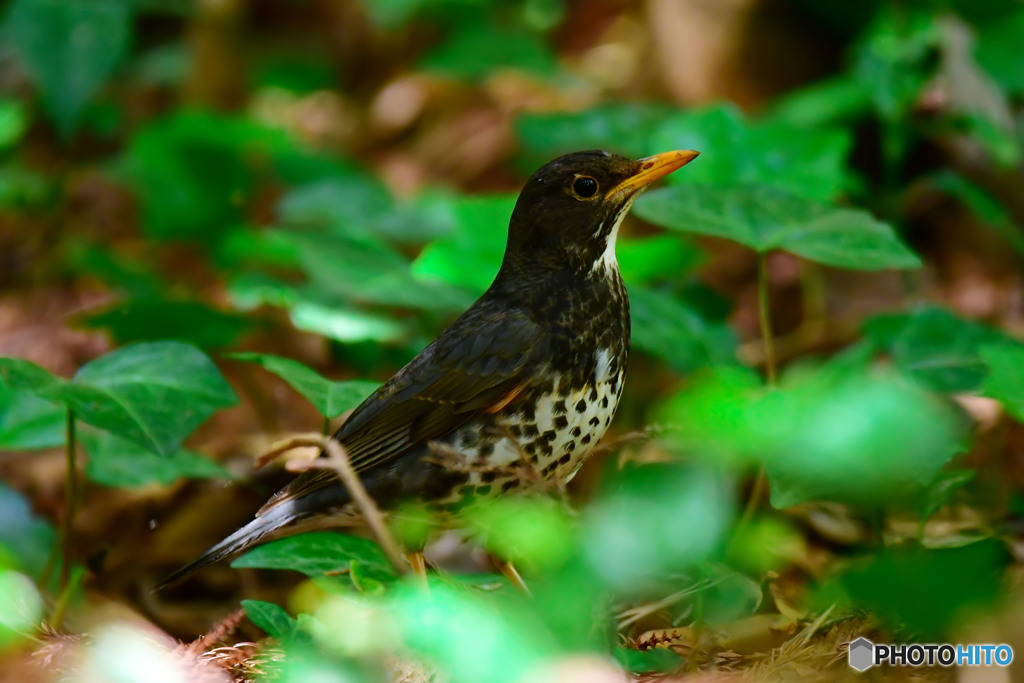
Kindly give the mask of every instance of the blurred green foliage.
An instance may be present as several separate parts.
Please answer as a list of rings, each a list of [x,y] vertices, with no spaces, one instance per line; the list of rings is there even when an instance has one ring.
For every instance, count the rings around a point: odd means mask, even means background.
[[[571,111],[524,109],[511,122],[519,149],[506,166],[524,175],[561,152],[598,147],[637,157],[680,147],[700,150],[702,157],[636,202],[637,228],[620,239],[617,252],[632,306],[632,346],[643,397],[626,397],[633,426],[655,422],[650,450],[608,465],[599,491],[575,511],[550,498],[485,501],[444,521],[412,505],[392,521],[397,536],[416,545],[446,523],[468,528],[473,543],[520,564],[535,595],[528,601],[495,576],[430,576],[429,591],[398,575],[374,540],[324,530],[269,542],[236,559],[232,567],[298,571],[315,583],[317,599],[289,605],[243,600],[249,619],[288,650],[277,680],[375,681],[380,656],[398,651],[430,660],[452,681],[523,681],[557,657],[585,652],[613,655],[632,671],[664,671],[683,666],[669,651],[638,652],[615,627],[620,607],[660,598],[672,625],[722,624],[768,610],[763,575],[789,566],[804,540],[798,509],[814,503],[844,504],[876,526],[886,514],[908,514],[921,525],[945,508],[989,495],[994,477],[966,457],[975,436],[950,394],[994,398],[1014,420],[1024,421],[1024,347],[1008,332],[933,304],[907,305],[863,321],[847,347],[822,361],[800,353],[775,384],[763,382],[734,324],[734,303],[698,282],[724,239],[761,255],[781,252],[825,267],[801,270],[797,285],[809,295],[832,268],[864,271],[938,269],[908,207],[922,190],[956,202],[1009,251],[1024,255],[1024,239],[1002,184],[1021,161],[1024,11],[1017,2],[794,3],[845,48],[842,66],[748,114],[728,102],[689,107],[659,102],[604,101]],[[24,89],[0,94],[0,217],[31,226],[68,225],[42,277],[89,280],[111,293],[111,302],[72,323],[106,331],[116,347],[65,380],[24,359],[0,358],[0,449],[27,452],[82,445],[86,478],[108,488],[168,485],[183,478],[228,478],[225,468],[184,444],[203,421],[238,401],[218,365],[244,372],[256,365],[282,378],[328,421],[353,407],[488,287],[501,262],[514,187],[483,195],[430,186],[399,195],[374,169],[382,166],[364,141],[319,145],[260,113],[259,98],[327,95],[343,81],[325,58],[269,52],[249,75],[248,109],[203,108],[180,96],[196,57],[189,41],[153,42],[142,24],[156,15],[197,22],[192,5],[118,1],[11,0],[4,9],[4,48],[23,73]],[[1004,529],[994,520],[976,537],[954,535],[943,548],[923,537],[865,540],[855,557],[812,578],[816,615],[838,605],[850,615],[867,609],[888,632],[904,639],[942,640],[956,635],[965,615],[992,608],[1004,594]],[[402,64],[417,77],[438,79],[454,92],[504,92],[494,83],[507,74],[542,88],[587,91],[586,78],[558,54],[558,31],[578,7],[560,0],[380,0],[364,7],[374,30],[392,39],[422,33],[433,41]],[[56,533],[13,488],[0,486],[0,650],[30,636],[43,617],[44,575],[55,566]],[[74,187],[86,170],[119,187],[138,210],[138,228],[79,229]],[[297,361],[262,351],[269,337],[295,329],[325,336],[344,377],[375,377],[334,381]],[[110,680],[132,680],[113,652],[136,636],[107,632],[97,637],[92,665]],[[763,467],[772,509],[743,509],[741,483]],[[162,93],[169,102],[128,105],[123,89]],[[47,137],[66,168],[51,168],[32,152]],[[972,164],[954,163],[946,149],[969,148]]]

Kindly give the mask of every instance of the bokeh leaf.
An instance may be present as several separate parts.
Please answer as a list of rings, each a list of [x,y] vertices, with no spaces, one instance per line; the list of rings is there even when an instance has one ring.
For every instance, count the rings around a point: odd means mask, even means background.
[[[0,383],[0,450],[29,450],[50,448],[62,445],[65,440],[66,418],[67,408],[60,403],[42,398],[30,392],[15,390],[6,384]]]
[[[203,348],[217,348],[232,345],[252,327],[252,322],[238,315],[218,310],[199,301],[171,300],[158,297],[146,297],[125,301],[103,311],[88,316],[84,321],[88,327],[107,329],[118,343],[175,339]]]
[[[537,166],[562,154],[587,149],[601,149],[633,158],[642,157],[651,151],[650,132],[675,110],[663,104],[610,103],[572,113],[531,113],[520,116],[516,121],[516,133],[529,157],[531,166]]]
[[[682,173],[669,176],[668,183],[688,184],[693,183],[722,187],[741,185],[762,185],[784,190],[793,195],[817,201],[835,200],[847,181],[845,162],[852,144],[849,131],[825,126],[805,127],[774,119],[750,122],[733,105],[720,106],[679,112],[662,123],[652,135],[648,152],[653,153],[674,149],[691,149],[708,152]]]
[[[631,342],[633,347],[662,360],[679,372],[686,372],[702,366],[734,363],[737,340],[735,332],[722,321],[709,321],[695,309],[672,294],[654,289],[639,287],[630,287],[631,331]]]
[[[454,201],[452,208],[454,226],[450,234],[428,245],[414,262],[412,268],[414,275],[427,281],[434,279],[465,288],[477,295],[482,294],[492,282],[501,264],[507,238],[509,221],[516,201],[515,195],[495,195],[493,196],[469,197]]]
[[[985,395],[995,398],[1001,402],[1006,410],[1018,421],[1024,422],[1024,347],[1017,345],[1011,346],[1000,345],[996,346],[981,346],[977,351],[988,372],[983,382],[982,391]]]
[[[8,40],[37,85],[48,110],[61,132],[66,136],[72,132],[84,109],[128,51],[131,40],[132,3],[116,0],[91,0],[87,2],[70,2],[63,0],[17,0],[11,4],[4,29]]]
[[[979,350],[985,346],[1019,346],[1002,332],[983,324],[963,319],[946,309],[929,305],[904,313],[876,316],[868,320],[864,326],[865,336],[891,357],[898,368],[920,382],[936,390],[950,392],[977,390],[986,376],[986,368]]]
[[[380,385],[376,382],[364,380],[332,381],[323,377],[310,368],[296,361],[270,354],[252,353],[237,353],[227,356],[237,360],[257,363],[262,367],[284,379],[290,386],[310,401],[325,418],[333,418],[358,405]]]
[[[920,259],[897,238],[890,225],[876,220],[864,211],[826,206],[767,186],[742,186],[721,188],[704,185],[683,185],[666,188],[649,193],[639,199],[635,211],[641,217],[653,223],[673,229],[731,239],[762,253],[775,249],[785,250],[824,264],[844,268],[868,270],[920,267]]]

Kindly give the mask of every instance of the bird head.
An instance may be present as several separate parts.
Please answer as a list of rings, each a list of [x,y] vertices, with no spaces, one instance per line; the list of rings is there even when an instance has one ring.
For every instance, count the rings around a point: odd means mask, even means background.
[[[682,150],[662,153],[636,160],[601,151],[586,151],[567,154],[544,165],[528,180],[520,194],[511,219],[503,269],[510,264],[561,271],[568,269],[598,275],[605,269],[616,269],[615,244],[618,228],[637,195],[651,183],[688,163],[698,155],[696,151]]]

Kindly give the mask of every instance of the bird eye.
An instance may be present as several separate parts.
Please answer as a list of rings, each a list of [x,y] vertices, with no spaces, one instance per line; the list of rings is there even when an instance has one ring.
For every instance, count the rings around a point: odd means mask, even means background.
[[[580,176],[574,181],[572,187],[573,191],[579,198],[586,199],[594,197],[598,191],[598,183],[593,177],[585,176]]]

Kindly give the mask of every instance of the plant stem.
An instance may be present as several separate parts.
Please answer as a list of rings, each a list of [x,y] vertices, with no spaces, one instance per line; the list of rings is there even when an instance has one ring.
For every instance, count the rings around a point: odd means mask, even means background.
[[[73,411],[69,408],[67,412],[66,431],[66,480],[65,489],[64,512],[61,535],[62,539],[62,562],[60,576],[60,586],[62,590],[67,587],[70,574],[74,520],[77,503],[77,450],[75,420]]]
[[[758,310],[764,352],[766,380],[769,388],[775,388],[777,381],[777,364],[771,320],[766,254],[759,252],[757,266]],[[749,524],[761,502],[767,489],[767,480],[763,464],[758,470],[752,490],[736,529],[742,528]]]
[[[765,366],[767,383],[771,387],[775,386],[777,373],[774,340],[771,324],[771,319],[769,303],[768,277],[766,259],[766,254],[759,252],[757,268],[758,308],[760,326],[764,350]]]

